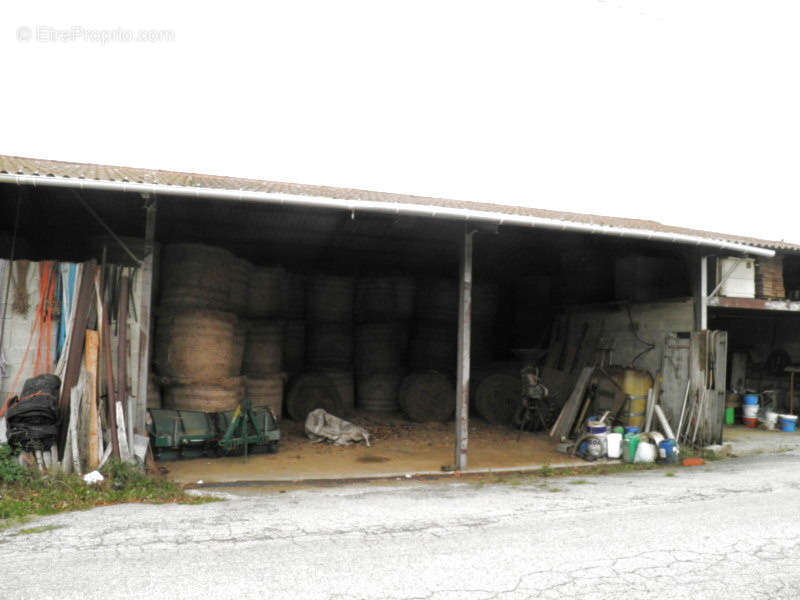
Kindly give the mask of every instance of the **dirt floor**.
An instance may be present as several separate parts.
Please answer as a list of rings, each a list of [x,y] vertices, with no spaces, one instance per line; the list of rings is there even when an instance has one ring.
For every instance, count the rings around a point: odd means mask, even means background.
[[[731,445],[731,451],[737,455],[747,455],[784,452],[800,449],[800,432],[785,432],[774,430],[765,430],[761,428],[749,428],[742,425],[725,426],[723,433],[723,443]]]
[[[351,421],[366,428],[372,435],[372,445],[333,446],[325,443],[313,443],[305,437],[302,424],[284,420],[281,425],[282,435],[279,452],[275,454],[260,454],[247,457],[203,458],[172,461],[159,461],[159,466],[166,468],[168,478],[185,483],[217,483],[241,481],[295,481],[308,479],[353,478],[442,472],[442,467],[453,464],[454,438],[454,423],[411,423],[400,415],[378,415],[362,412],[350,416]],[[512,469],[547,464],[554,465],[581,464],[585,461],[556,452],[552,442],[545,433],[523,432],[518,442],[516,431],[474,419],[470,422],[468,466],[470,470]]]

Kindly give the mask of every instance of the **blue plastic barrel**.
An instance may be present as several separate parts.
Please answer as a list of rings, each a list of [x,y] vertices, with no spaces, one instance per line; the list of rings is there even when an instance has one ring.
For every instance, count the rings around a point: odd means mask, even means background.
[[[747,394],[743,396],[743,405],[758,405],[760,396],[757,394]]]

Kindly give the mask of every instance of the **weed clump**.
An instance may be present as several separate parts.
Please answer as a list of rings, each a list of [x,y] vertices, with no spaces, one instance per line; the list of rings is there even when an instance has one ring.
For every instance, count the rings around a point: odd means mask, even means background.
[[[86,484],[80,476],[72,474],[42,474],[37,470],[21,466],[16,460],[14,452],[7,444],[0,444],[0,528],[16,521],[22,521],[32,516],[53,514],[66,511],[85,510],[95,507],[123,503],[179,503],[196,504],[215,500],[214,498],[190,495],[180,486],[172,482],[146,474],[136,466],[113,458],[103,468],[104,481],[91,485]]]

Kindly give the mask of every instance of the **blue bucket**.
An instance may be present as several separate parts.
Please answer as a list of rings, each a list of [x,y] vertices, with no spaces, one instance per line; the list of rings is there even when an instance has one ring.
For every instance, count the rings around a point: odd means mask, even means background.
[[[659,459],[668,463],[673,463],[677,462],[676,443],[674,439],[667,439],[659,442]]]
[[[743,405],[758,405],[760,396],[757,394],[747,394],[743,396]]]
[[[790,415],[779,415],[779,426],[781,431],[786,432],[796,432],[796,427],[797,417]]]
[[[636,434],[640,431],[639,427],[635,426],[627,426],[624,428],[625,434]]]

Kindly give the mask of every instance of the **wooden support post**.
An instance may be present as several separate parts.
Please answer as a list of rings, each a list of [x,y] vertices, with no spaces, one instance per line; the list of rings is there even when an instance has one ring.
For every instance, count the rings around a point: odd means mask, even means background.
[[[469,419],[470,356],[471,352],[472,277],[473,251],[473,232],[465,230],[460,261],[460,281],[458,339],[456,415],[455,420],[455,458],[454,465],[457,472],[467,469],[468,427]]]
[[[134,434],[146,435],[145,421],[146,415],[148,382],[150,370],[150,343],[151,311],[153,288],[154,258],[154,242],[156,223],[156,202],[155,198],[146,197],[146,220],[144,250],[144,255],[141,267],[141,295],[138,314],[140,335],[138,373],[136,391],[136,407],[133,428]]]

